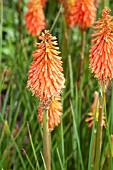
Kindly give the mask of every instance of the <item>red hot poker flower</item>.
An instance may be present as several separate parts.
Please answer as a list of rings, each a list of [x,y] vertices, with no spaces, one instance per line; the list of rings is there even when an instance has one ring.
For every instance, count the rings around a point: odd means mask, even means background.
[[[87,118],[84,120],[89,123],[88,126],[88,128],[91,128],[94,122],[95,116],[96,113],[96,122],[98,122],[99,114],[99,105],[100,105],[98,92],[95,91],[94,96],[94,101],[92,105],[89,113],[87,113]],[[104,114],[103,112],[102,119],[102,126],[106,126],[106,123]]]
[[[30,70],[28,72],[28,81],[27,83],[28,85],[31,89],[32,93],[36,95],[39,99],[41,106],[42,107],[46,109],[49,105],[51,101],[55,96],[61,92],[62,88],[64,88],[64,83],[65,81],[64,76],[62,72],[63,71],[61,57],[57,56],[61,53],[58,50],[59,48],[55,46],[58,44],[56,40],[57,40],[57,38],[49,33],[49,31],[45,31],[39,38],[41,41],[41,43],[38,43],[37,46],[38,49],[33,52],[33,61],[30,66]]]
[[[66,21],[67,25],[72,26],[70,25],[74,24],[74,20],[75,8],[75,0],[64,0],[62,1],[64,4],[64,14]]]
[[[79,28],[82,30],[86,29],[88,27],[94,22],[96,15],[96,9],[94,4],[94,0],[75,0],[75,16],[74,20],[75,24],[79,24]]]
[[[89,67],[94,74],[97,79],[98,79],[100,83],[105,82],[103,83],[107,84],[109,80],[113,78],[113,32],[112,34],[113,28],[113,20],[112,22],[113,16],[108,15],[110,11],[110,9],[106,8],[105,7],[102,11],[102,20],[100,17],[95,23],[94,29],[98,30],[90,36],[94,37],[96,38],[92,38],[91,42],[94,42],[90,49],[90,62]]]
[[[61,109],[62,111],[62,105],[60,101],[61,99],[60,95],[57,95],[51,102],[48,109],[47,114],[48,125],[49,129],[53,130],[54,128],[54,126],[58,126],[58,125],[60,122],[60,117],[62,114]],[[42,122],[43,116],[43,110],[40,105],[39,107],[38,105],[38,119],[41,123]]]
[[[27,10],[28,8],[28,10],[25,15],[25,24],[27,29],[30,34],[35,35],[39,35],[41,31],[45,28],[45,18],[44,14],[40,0],[28,0]]]

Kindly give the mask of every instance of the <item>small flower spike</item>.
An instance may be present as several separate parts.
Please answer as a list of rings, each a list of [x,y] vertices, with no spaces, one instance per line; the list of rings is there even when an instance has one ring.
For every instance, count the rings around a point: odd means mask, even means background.
[[[28,31],[28,32],[34,36],[39,35],[41,32],[45,27],[45,17],[42,6],[40,0],[28,0],[27,10],[28,8],[28,10],[25,15],[25,24]]]
[[[60,48],[56,47],[58,43],[56,42],[57,38],[49,33],[49,31],[46,31],[38,38],[42,41],[36,45],[38,49],[33,52],[33,61],[30,66],[30,68],[28,72],[28,81],[27,83],[31,90],[33,94],[37,95],[36,96],[39,100],[40,106],[41,104],[42,109],[47,109],[53,98],[61,92],[64,87],[65,77],[64,79],[62,64],[61,57],[57,56],[60,54],[59,49]]]
[[[96,16],[96,8],[94,4],[94,0],[75,0],[75,16],[74,20],[75,24],[78,24],[80,29],[83,30],[87,28],[92,24],[93,24],[94,21]]]
[[[90,47],[90,60],[89,67],[94,74],[97,79],[98,79],[100,84],[103,83],[106,85],[108,84],[109,80],[111,80],[113,77],[113,20],[113,16],[111,16],[109,15],[110,9],[106,8],[105,7],[102,11],[102,20],[100,17],[95,23],[94,29],[97,30],[96,32],[91,35],[92,37],[92,38],[91,42],[95,43]]]
[[[96,122],[98,122],[99,112],[99,105],[98,92],[95,92],[94,95],[94,101],[91,107],[91,109],[89,113],[87,113],[87,117],[88,116],[85,120],[87,122],[89,122],[88,127],[89,128],[91,128],[94,122],[95,112],[96,114]],[[102,126],[106,126],[105,119],[105,117],[103,113],[102,120]]]
[[[60,101],[61,99],[60,95],[57,95],[51,102],[48,109],[47,114],[48,126],[50,130],[53,130],[54,128],[54,126],[58,126],[58,125],[60,122],[60,117],[62,114],[61,109],[62,111],[62,105]],[[41,123],[42,122],[43,112],[43,108],[42,110],[41,106],[38,106],[38,119]]]

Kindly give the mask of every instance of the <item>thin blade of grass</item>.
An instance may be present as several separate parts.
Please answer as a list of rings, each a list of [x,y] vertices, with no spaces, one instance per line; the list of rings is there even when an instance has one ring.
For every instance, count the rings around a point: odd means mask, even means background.
[[[59,161],[61,168],[61,170],[64,170],[62,161],[60,155],[58,148],[57,149],[57,153]]]
[[[4,115],[6,107],[8,101],[10,89],[11,88],[11,84],[9,84],[6,94],[4,100],[2,110],[2,115]]]
[[[65,163],[65,155],[64,142],[64,135],[63,122],[63,118],[62,116],[60,126],[61,134],[60,132],[61,136],[61,144],[62,156],[63,166]],[[63,96],[62,98],[62,107],[63,105]]]
[[[91,170],[92,168],[91,164],[92,166],[92,151],[93,147],[92,149],[93,143],[94,133],[96,121],[96,110],[95,108],[94,117],[94,122],[92,128],[91,137],[90,146],[89,153],[88,166],[88,170]],[[99,98],[96,103],[96,109],[97,107],[98,102]]]
[[[29,163],[29,164],[33,170],[35,170],[35,168],[34,168],[32,163],[25,150],[23,149],[22,149]]]
[[[43,162],[44,166],[44,169],[47,170],[46,167],[46,166],[43,155],[41,151],[40,151]]]
[[[71,98],[74,99],[74,93],[73,80],[73,73],[72,64],[71,57],[72,56],[68,55],[69,66],[69,70],[70,74],[69,73],[70,77],[70,84],[71,94]]]
[[[7,148],[7,152],[4,153],[4,157],[3,155],[1,162],[0,160],[0,168],[2,164],[6,158],[8,153],[9,153],[10,150],[13,144],[12,142],[8,142],[10,143],[8,144],[6,150]],[[25,123],[24,123],[18,132],[14,139],[15,141],[17,139],[20,134],[21,131],[22,133],[23,128],[25,125]]]
[[[64,137],[63,133],[64,135],[63,124],[63,120],[62,118],[60,126],[61,132],[61,146],[62,154],[63,166],[65,163],[65,156],[64,143]]]
[[[81,169],[84,170],[83,160],[81,151],[79,138],[77,130],[77,125],[76,124],[75,117],[73,109],[72,103],[70,102],[72,114],[74,127],[74,130],[76,137],[78,148],[80,160],[81,165]]]
[[[36,166],[39,170],[40,168],[39,163],[37,157],[34,145],[32,140],[32,136],[31,135],[29,125],[27,121],[28,132],[31,144],[34,156],[36,162]]]
[[[106,121],[106,132],[108,139],[108,143],[110,155],[110,170],[113,170],[113,166],[112,153],[111,139],[111,138],[110,134],[108,121],[106,107],[106,99],[105,97],[104,104],[104,110]]]
[[[10,130],[8,124],[7,126],[8,132],[15,147],[15,149],[16,149],[21,162],[24,169],[26,170],[26,166],[23,159],[19,148]],[[1,120],[2,118],[3,123],[5,123],[5,121],[0,113]]]
[[[12,123],[11,124],[13,130],[17,119],[17,118],[21,104],[21,101],[23,100],[20,99],[16,109],[15,112],[15,114],[14,114]]]

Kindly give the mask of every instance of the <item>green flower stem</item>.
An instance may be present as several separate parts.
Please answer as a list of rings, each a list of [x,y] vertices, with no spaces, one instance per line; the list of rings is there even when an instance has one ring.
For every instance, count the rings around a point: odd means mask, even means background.
[[[59,17],[62,11],[62,3],[60,7],[60,8],[57,14],[51,27],[50,32],[51,33]]]
[[[44,159],[46,166],[46,170],[51,170],[51,157],[50,154],[51,156],[50,151],[50,133],[48,128],[47,117],[47,110],[44,110],[43,115],[43,151]]]
[[[102,141],[102,119],[104,104],[104,88],[105,90],[104,85],[102,85],[102,90],[100,98],[99,114],[98,123],[97,129],[97,133],[96,148],[96,152],[95,161],[94,170],[99,170],[99,166],[101,153]]]
[[[81,58],[83,61],[84,57],[84,52],[85,40],[85,31],[83,31],[85,30],[81,31]]]
[[[95,153],[96,142],[96,138],[97,132],[95,128],[94,130],[93,142],[92,149],[92,165],[90,166],[94,167],[94,163]]]
[[[81,32],[81,53],[80,64],[79,68],[78,81],[78,85],[80,82],[80,80],[82,76],[83,63],[84,59],[84,55],[85,43],[85,32],[83,29]]]

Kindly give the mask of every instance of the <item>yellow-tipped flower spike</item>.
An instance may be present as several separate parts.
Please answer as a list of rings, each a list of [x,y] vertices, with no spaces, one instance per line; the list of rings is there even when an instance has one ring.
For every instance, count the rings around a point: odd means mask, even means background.
[[[113,20],[113,16],[111,16],[109,15],[110,9],[106,8],[105,7],[102,11],[102,20],[100,17],[95,23],[94,29],[97,31],[91,35],[92,37],[92,38],[91,42],[95,43],[90,47],[90,62],[89,67],[94,74],[95,77],[99,80],[100,84],[103,83],[106,85],[108,84],[109,80],[111,80],[113,77]]]
[[[31,90],[33,94],[35,94],[39,101],[42,108],[47,109],[53,98],[61,92],[64,87],[65,77],[64,79],[62,64],[61,57],[57,56],[61,53],[57,50],[59,50],[59,47],[57,47],[58,44],[56,40],[57,40],[57,38],[49,33],[49,31],[46,31],[38,38],[42,41],[41,42],[37,44],[37,51],[36,49],[33,53],[33,61],[30,66],[30,68],[28,72],[28,81],[27,83]]]
[[[87,28],[92,24],[93,24],[94,21],[96,16],[96,8],[94,4],[94,0],[75,0],[75,16],[74,20],[75,24],[78,24],[80,29],[83,30]]]
[[[25,15],[25,24],[27,29],[29,33],[35,36],[35,35],[39,35],[41,32],[45,27],[45,17],[42,6],[40,0],[28,0],[27,10],[28,8],[28,10]]]
[[[99,112],[99,105],[98,92],[95,92],[94,95],[94,101],[91,107],[91,109],[89,113],[87,113],[87,118],[84,120],[87,122],[89,122],[88,127],[88,128],[92,128],[90,127],[92,126],[94,122],[95,113],[96,111],[96,122],[98,122]],[[103,113],[102,120],[102,126],[106,126],[105,119],[105,117]]]
[[[76,8],[75,4],[75,0],[63,0],[64,8],[64,14],[66,21],[67,25],[71,26],[72,25],[74,24],[74,21],[75,17],[74,19],[75,12],[75,8]]]

